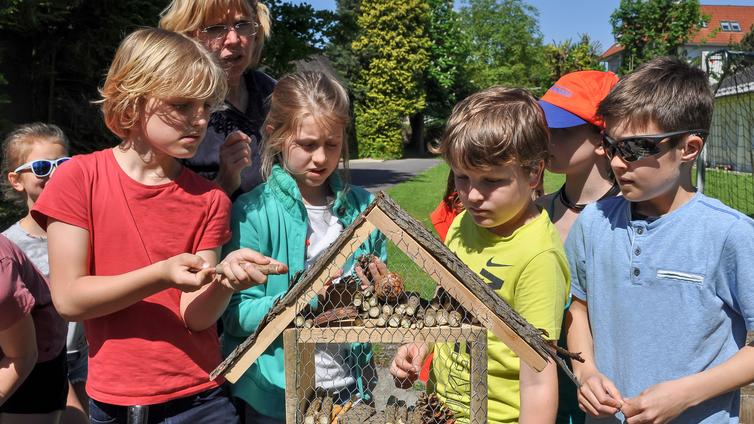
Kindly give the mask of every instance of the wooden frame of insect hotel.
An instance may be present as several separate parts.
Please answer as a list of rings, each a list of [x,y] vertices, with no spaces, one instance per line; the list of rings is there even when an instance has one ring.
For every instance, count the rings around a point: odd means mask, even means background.
[[[464,417],[471,423],[487,423],[487,352],[488,332],[503,342],[531,368],[540,371],[553,359],[576,382],[551,342],[527,322],[421,224],[407,214],[384,193],[379,193],[369,207],[291,283],[288,293],[274,304],[255,332],[233,351],[212,373],[211,378],[223,376],[233,384],[282,334],[286,379],[286,422],[291,423],[452,423]],[[452,368],[462,367],[467,377],[457,380],[454,372],[441,372],[424,387],[417,385],[409,389],[420,394],[400,399],[392,395],[386,400],[375,395],[377,357],[394,354],[386,345],[407,347],[407,343],[418,349],[422,346],[446,347],[451,356],[460,359]],[[428,295],[408,290],[414,275],[410,270],[397,270],[389,263],[386,268],[377,259],[381,252],[366,249],[376,230],[405,254],[437,289]],[[466,392],[465,417],[458,416],[458,399],[449,395],[442,400],[431,392],[442,384],[446,392],[457,389]],[[389,380],[391,394],[401,392]],[[432,367],[442,367],[436,355]],[[383,385],[390,375],[384,373],[380,377]],[[350,257],[354,264],[343,272]]]

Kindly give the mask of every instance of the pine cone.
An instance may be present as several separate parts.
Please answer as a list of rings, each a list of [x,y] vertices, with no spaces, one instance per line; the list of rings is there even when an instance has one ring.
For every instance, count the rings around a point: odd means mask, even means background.
[[[402,277],[398,273],[392,272],[388,272],[386,276],[380,279],[375,282],[375,295],[382,299],[395,300],[404,292],[404,282]]]

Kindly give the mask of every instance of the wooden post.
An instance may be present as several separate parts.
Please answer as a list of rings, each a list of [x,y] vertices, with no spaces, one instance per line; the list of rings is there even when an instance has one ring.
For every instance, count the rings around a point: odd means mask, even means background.
[[[488,370],[487,339],[487,331],[483,329],[476,332],[476,338],[470,342],[470,424],[483,424],[487,423],[487,415],[488,387],[487,374]]]
[[[314,345],[309,343],[299,343],[299,329],[288,329],[283,332],[286,393],[286,423],[298,423],[303,421],[306,406],[315,387]]]

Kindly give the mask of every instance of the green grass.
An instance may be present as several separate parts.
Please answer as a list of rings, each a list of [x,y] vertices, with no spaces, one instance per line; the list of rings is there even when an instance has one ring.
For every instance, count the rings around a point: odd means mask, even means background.
[[[387,191],[390,196],[408,213],[431,231],[436,234],[428,215],[435,209],[445,192],[449,167],[443,163],[424,172],[405,182],[398,184]],[[429,299],[434,295],[435,283],[424,271],[391,242],[388,247],[389,268],[400,273],[406,282],[406,290],[419,292],[423,298]],[[563,183],[565,176],[546,172],[544,184],[545,192],[548,193],[557,190]]]
[[[742,212],[750,216],[754,216],[754,174],[738,173],[713,169],[707,169],[705,173],[705,179],[704,194],[711,197],[718,199],[727,205]],[[696,183],[696,169],[692,173],[694,183]]]

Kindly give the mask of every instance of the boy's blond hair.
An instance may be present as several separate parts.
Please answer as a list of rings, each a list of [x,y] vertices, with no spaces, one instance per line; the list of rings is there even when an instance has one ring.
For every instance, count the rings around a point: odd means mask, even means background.
[[[342,142],[341,157],[346,171],[348,155],[347,130],[350,123],[350,105],[347,91],[336,79],[322,72],[306,71],[286,75],[278,81],[270,97],[268,114],[261,130],[264,147],[262,156],[261,173],[265,178],[269,177],[273,164],[278,163],[285,166],[280,153],[286,144],[293,141],[297,135],[302,122],[307,116],[312,116],[322,128],[342,131]]]
[[[256,68],[259,62],[265,41],[271,36],[271,20],[268,7],[256,0],[172,0],[168,6],[162,11],[159,26],[164,29],[181,33],[193,38],[197,36],[197,32],[209,24],[212,19],[220,18],[227,11],[233,9],[242,11],[256,21],[259,26],[259,30],[254,40],[254,48],[249,68]]]
[[[223,103],[227,90],[227,78],[225,73],[212,56],[201,44],[180,34],[162,29],[148,28],[135,31],[124,39],[117,50],[103,86],[99,91],[102,99],[97,102],[101,105],[107,127],[120,138],[125,138],[138,119],[139,107],[147,97],[164,99],[180,98],[206,100],[213,109],[219,108]]]
[[[439,145],[435,150],[453,167],[468,169],[492,166],[508,163],[517,163],[529,171],[536,170],[547,157],[549,133],[544,115],[534,96],[524,89],[495,86],[473,94],[460,102],[454,107]]]

